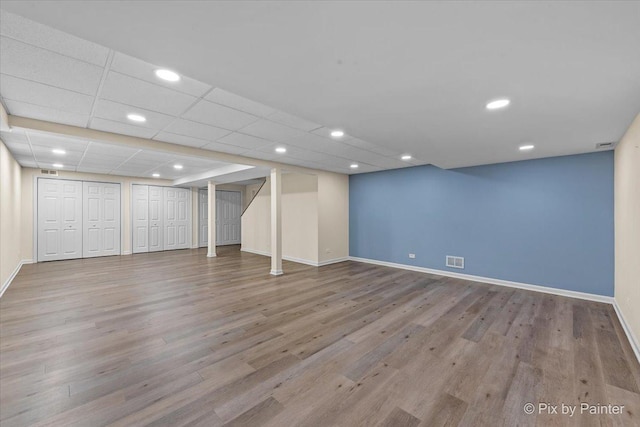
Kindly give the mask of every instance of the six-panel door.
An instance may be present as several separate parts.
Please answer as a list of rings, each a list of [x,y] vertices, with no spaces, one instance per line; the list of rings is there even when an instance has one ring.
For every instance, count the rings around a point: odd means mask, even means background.
[[[220,190],[216,192],[216,245],[229,245],[241,243],[241,217],[242,209],[241,192]]]
[[[37,187],[38,192],[37,237],[38,261],[46,261],[82,258],[82,214],[83,210],[82,185],[81,181],[75,181],[48,179],[39,179]]]
[[[83,182],[83,257],[90,257],[116,255],[120,255],[120,184],[89,182]]]

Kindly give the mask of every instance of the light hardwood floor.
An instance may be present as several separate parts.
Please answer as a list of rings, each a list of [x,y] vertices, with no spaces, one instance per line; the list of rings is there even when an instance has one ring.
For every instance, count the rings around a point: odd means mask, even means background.
[[[284,262],[285,276],[269,277],[269,259],[230,247],[219,249],[219,258],[207,258],[204,249],[25,265],[0,302],[0,418],[2,427],[36,425],[132,425],[355,426],[640,425],[640,369],[611,306],[603,304],[352,262],[317,268]],[[582,402],[626,405],[621,415],[526,415],[522,409],[526,402],[577,405]]]

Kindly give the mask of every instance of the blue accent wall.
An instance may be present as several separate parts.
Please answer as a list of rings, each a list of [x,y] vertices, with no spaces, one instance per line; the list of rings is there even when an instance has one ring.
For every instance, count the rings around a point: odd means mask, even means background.
[[[613,151],[585,154],[445,170],[430,165],[350,176],[350,256],[359,257],[575,291],[612,296],[614,273]],[[445,267],[445,255],[465,257],[465,270]],[[416,259],[409,259],[408,253],[416,253]]]

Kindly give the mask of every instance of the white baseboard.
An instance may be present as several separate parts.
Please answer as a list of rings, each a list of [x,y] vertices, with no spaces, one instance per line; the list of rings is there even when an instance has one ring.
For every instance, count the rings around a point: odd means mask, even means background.
[[[317,262],[310,260],[299,258],[287,256],[283,255],[283,260],[299,263],[315,267],[318,267],[335,263],[349,260],[349,257],[338,258],[334,259]],[[272,255],[269,252],[250,249],[245,248],[241,248],[241,251],[269,257]]]
[[[26,259],[20,261],[14,270],[11,274],[7,279],[0,289],[0,298],[8,288],[13,280],[19,272],[22,266],[26,264],[32,264],[34,260]]]
[[[631,329],[628,325],[622,311],[618,305],[616,301],[614,301],[613,306],[616,313],[625,333],[630,344],[639,363],[640,363],[640,342]]]
[[[124,256],[125,255],[130,255],[133,253],[130,251],[124,251],[120,254]]]
[[[327,260],[317,263],[317,266],[323,266],[338,263],[348,261],[350,260],[350,257],[346,256],[347,257],[336,258]]]
[[[395,263],[355,257],[350,257],[350,260],[360,262],[379,265],[425,273],[485,283],[545,293],[586,300],[614,304],[614,298],[595,294],[572,291],[542,286],[491,278],[453,272]]]

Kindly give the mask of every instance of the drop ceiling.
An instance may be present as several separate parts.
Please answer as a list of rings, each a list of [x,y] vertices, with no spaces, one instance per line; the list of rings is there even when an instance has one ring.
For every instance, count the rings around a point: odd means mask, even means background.
[[[416,159],[406,162],[400,160],[401,151],[385,149],[348,135],[337,141],[332,139],[324,126],[184,76],[176,83],[162,81],[155,74],[157,66],[3,11],[1,25],[0,94],[9,114],[75,126],[255,158],[344,173],[352,172],[349,165],[354,162],[359,163],[358,173],[420,164]],[[106,165],[91,158],[93,149],[88,151],[81,163],[69,165],[79,171],[103,173],[125,173],[133,176],[148,175],[152,169],[150,163],[128,161],[126,165],[118,165],[138,150],[123,149]],[[35,160],[26,161],[21,153],[17,157],[23,166],[53,162],[36,149]],[[131,113],[145,116],[145,123],[136,123],[126,118]],[[7,136],[9,150],[17,146],[16,137]],[[275,153],[275,147],[286,147],[286,155]]]
[[[134,148],[85,139],[15,128],[10,132],[0,132],[0,136],[17,161],[25,167],[105,174],[147,178],[159,173],[159,178],[174,180],[185,179],[189,182],[188,177],[204,173],[213,173],[227,169],[231,166],[242,166],[200,157],[178,154],[160,150]],[[245,175],[265,176],[265,171],[252,167],[253,172],[245,171]],[[234,174],[220,179],[232,183]],[[52,150],[64,150],[64,155],[57,154]],[[182,165],[182,170],[175,169],[173,165]],[[61,163],[62,167],[54,166]]]
[[[10,114],[58,122],[268,160],[345,173],[364,172],[428,163],[449,168],[595,151],[596,143],[618,140],[640,108],[640,55],[636,54],[640,39],[640,4],[636,2],[200,2],[147,1],[143,2],[6,1],[2,1],[2,48],[0,94]],[[152,73],[156,66],[171,68],[184,76],[178,85],[158,81]],[[497,97],[508,97],[512,104],[504,110],[487,111],[486,102]],[[149,118],[143,126],[133,124],[123,117],[133,109]],[[331,140],[328,132],[337,127],[348,133],[342,141]],[[521,144],[534,144],[536,149],[524,153],[517,150]],[[273,152],[278,144],[288,147],[285,156]],[[410,163],[398,159],[405,152],[415,156]],[[354,161],[361,165],[355,172],[348,165]]]

